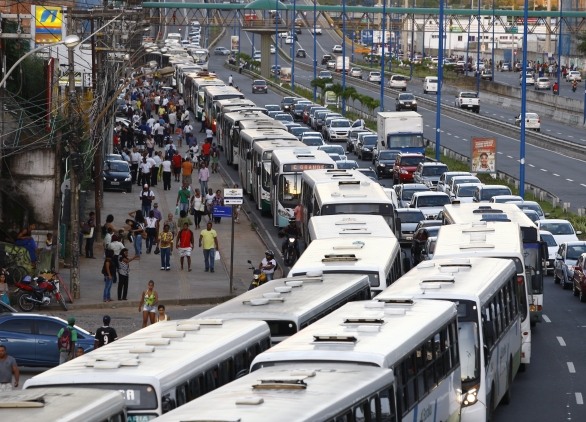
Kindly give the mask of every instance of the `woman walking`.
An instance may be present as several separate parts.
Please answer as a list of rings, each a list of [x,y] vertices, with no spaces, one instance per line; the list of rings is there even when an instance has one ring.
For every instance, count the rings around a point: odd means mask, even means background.
[[[156,245],[156,242],[158,230],[158,222],[157,218],[155,218],[153,209],[151,210],[148,217],[145,218],[146,231],[147,235],[146,242],[146,250],[147,254],[150,254],[153,246]]]
[[[158,294],[154,288],[154,284],[155,284],[153,280],[149,280],[146,290],[142,293],[140,302],[139,307],[139,312],[142,311],[143,320],[142,325],[143,328],[147,326],[149,321],[151,324],[155,323],[158,301]]]
[[[136,255],[130,259],[128,256],[128,249],[125,248],[121,250],[118,265],[118,279],[119,281],[117,290],[117,294],[118,300],[127,300],[130,267],[129,266],[130,262],[136,259],[140,259],[140,255]]]
[[[164,224],[163,228],[163,232],[159,236],[159,245],[161,261],[161,265],[160,269],[168,271],[170,270],[170,260],[171,250],[173,242],[173,233],[170,232],[169,224]]]
[[[205,198],[203,198],[199,189],[195,189],[195,192],[192,198],[192,202],[191,206],[193,211],[195,228],[199,230],[202,217],[205,213]]]
[[[135,249],[135,255],[142,255],[142,247],[143,233],[147,234],[146,233],[145,222],[144,216],[141,210],[137,210],[129,213],[129,216],[133,218],[133,220],[127,220],[126,222],[130,227],[129,231],[132,233],[134,247]]]
[[[224,198],[222,197],[221,190],[217,189],[216,194],[213,199],[212,203],[212,207],[221,206],[225,205],[224,204]],[[221,217],[214,216],[213,221],[214,219],[214,223],[219,224],[221,221]]]

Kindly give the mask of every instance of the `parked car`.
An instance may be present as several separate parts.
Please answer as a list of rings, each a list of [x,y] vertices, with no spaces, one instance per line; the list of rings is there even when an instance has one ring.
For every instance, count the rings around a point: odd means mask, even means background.
[[[538,114],[536,113],[529,113],[529,112],[525,114],[525,128],[528,129],[532,129],[538,132],[540,132],[540,118]],[[515,118],[515,124],[520,127],[522,119],[521,118],[521,114],[518,114]]]
[[[219,46],[221,47],[216,47],[214,50],[214,55],[228,55],[230,54],[230,50],[225,47],[223,47]]]
[[[568,71],[566,75],[566,81],[569,82],[573,82],[574,80],[578,82],[581,82],[582,80],[581,73],[578,71]]]
[[[129,193],[132,192],[132,181],[130,168],[128,162],[121,160],[108,160],[104,162],[102,174],[104,191],[109,190],[123,190]]]
[[[408,207],[415,192],[426,192],[430,190],[426,185],[422,184],[414,183],[409,184],[398,184],[392,187],[395,191],[399,207],[404,208]]]
[[[343,49],[341,45],[334,45],[333,49],[332,47],[332,52],[335,53],[342,53]]]
[[[580,231],[576,231],[572,225],[568,220],[562,219],[545,219],[537,222],[537,225],[540,230],[545,230],[551,232],[559,245],[565,242],[571,242],[580,240],[576,236],[583,233]]]
[[[551,88],[551,81],[546,77],[538,77],[535,81],[535,82],[534,86],[535,90],[550,90]]]
[[[401,151],[395,150],[381,150],[376,153],[373,159],[374,168],[379,178],[392,177],[392,173],[393,167],[396,157]]]
[[[266,81],[264,80],[253,80],[252,85],[252,92],[253,94],[258,93],[263,93],[267,94],[268,92],[268,86]]]
[[[396,111],[407,110],[417,111],[417,101],[415,97],[412,93],[400,93],[396,99],[395,104]]]
[[[556,241],[559,247],[555,257],[554,266],[554,284],[561,284],[561,287],[565,289],[571,285],[574,273],[574,268],[579,257],[586,252],[586,241],[578,241],[564,242],[560,243]],[[555,235],[551,233],[554,238],[555,240]]]
[[[367,79],[367,81],[381,84],[381,72],[377,71],[371,71],[368,76]]]
[[[421,221],[426,219],[421,210],[412,208],[396,208],[394,214],[396,221],[400,221],[400,231],[398,236],[400,244],[404,246],[410,246],[412,243],[414,233],[416,228]]]
[[[408,78],[406,76],[400,75],[392,75],[389,80],[388,83],[388,87],[394,89],[399,89],[403,91],[406,91]]]
[[[57,346],[57,335],[59,331],[67,326],[67,322],[61,318],[45,315],[26,313],[1,313],[0,318],[0,337],[2,344],[6,344],[9,349],[9,354],[16,359],[18,366],[45,367],[53,367],[59,365],[59,350]],[[94,335],[79,326],[75,326],[78,337],[75,347],[82,347],[86,353],[94,349]]]
[[[359,78],[357,79],[362,79],[363,77],[362,69],[360,68],[354,67],[350,69],[350,71],[349,75],[352,77]]]

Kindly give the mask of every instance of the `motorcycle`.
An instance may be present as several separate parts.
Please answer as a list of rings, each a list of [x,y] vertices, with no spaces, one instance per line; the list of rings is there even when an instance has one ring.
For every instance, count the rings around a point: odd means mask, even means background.
[[[249,290],[251,290],[265,283],[266,283],[267,279],[265,274],[259,269],[254,267],[251,261],[249,260],[247,261],[249,265],[248,269],[253,270],[253,278],[248,289]]]
[[[15,294],[18,295],[17,301],[20,309],[25,312],[29,312],[33,310],[36,305],[37,307],[50,305],[53,297],[66,312],[68,309],[65,300],[59,289],[59,280],[54,272],[49,279],[40,276],[32,278],[29,276],[24,277],[22,281],[15,283]]]
[[[577,83],[575,81],[572,85],[572,91],[575,92],[576,92],[577,87]]]
[[[557,84],[558,83],[554,84],[553,88],[552,91],[553,89],[553,94],[555,95],[559,95],[559,88]]]
[[[294,237],[288,237],[285,247],[283,256],[284,262],[287,267],[292,267],[298,259],[297,246],[297,239]]]

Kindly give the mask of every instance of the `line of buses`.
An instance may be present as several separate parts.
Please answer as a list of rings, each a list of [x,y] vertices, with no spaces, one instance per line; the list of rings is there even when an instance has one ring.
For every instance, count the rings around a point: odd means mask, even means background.
[[[223,149],[228,161],[239,166],[242,187],[254,197],[258,208],[272,214],[275,226],[288,217],[287,206],[300,203],[305,207],[304,236],[309,245],[285,278],[274,280],[186,320],[160,322],[36,376],[25,382],[26,393],[73,387],[118,391],[123,399],[123,409],[128,421],[208,421],[212,420],[267,421],[490,421],[497,405],[511,401],[511,389],[517,374],[529,365],[531,356],[531,318],[543,311],[543,258],[548,253],[532,222],[513,204],[454,204],[444,206],[434,256],[405,273],[405,260],[395,233],[402,223],[393,217],[397,198],[358,171],[336,169],[330,159],[296,145],[296,140],[285,138],[257,139],[248,124],[269,122],[262,136],[272,137],[278,129],[265,118],[245,117],[258,111],[227,109],[216,100],[217,132],[228,137]],[[118,421],[120,405],[112,407],[112,415],[99,420]],[[79,420],[94,420],[79,413]],[[204,98],[213,92],[204,88]]]

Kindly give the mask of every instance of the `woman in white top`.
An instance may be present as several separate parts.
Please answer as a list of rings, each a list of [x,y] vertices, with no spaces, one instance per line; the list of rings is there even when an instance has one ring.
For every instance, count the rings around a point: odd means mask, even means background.
[[[203,198],[199,189],[195,189],[195,193],[192,197],[191,209],[193,210],[195,228],[199,230],[202,217],[205,213],[206,208],[205,203],[205,198]]]
[[[162,161],[161,165],[162,169],[162,175],[164,190],[171,190],[171,180],[172,168],[172,164],[171,160],[169,156],[168,156]]]
[[[171,319],[167,313],[166,315],[165,306],[161,304],[159,306],[158,304],[157,321],[157,322],[164,321],[170,321]]]
[[[211,221],[213,205],[213,201],[215,196],[212,189],[210,188],[209,188],[205,197],[206,213],[208,217],[208,222],[210,222]]]
[[[156,242],[158,230],[158,221],[154,215],[154,211],[151,210],[148,217],[145,218],[146,231],[147,233],[146,244],[147,254],[150,254],[152,249],[153,245],[156,245]]]

